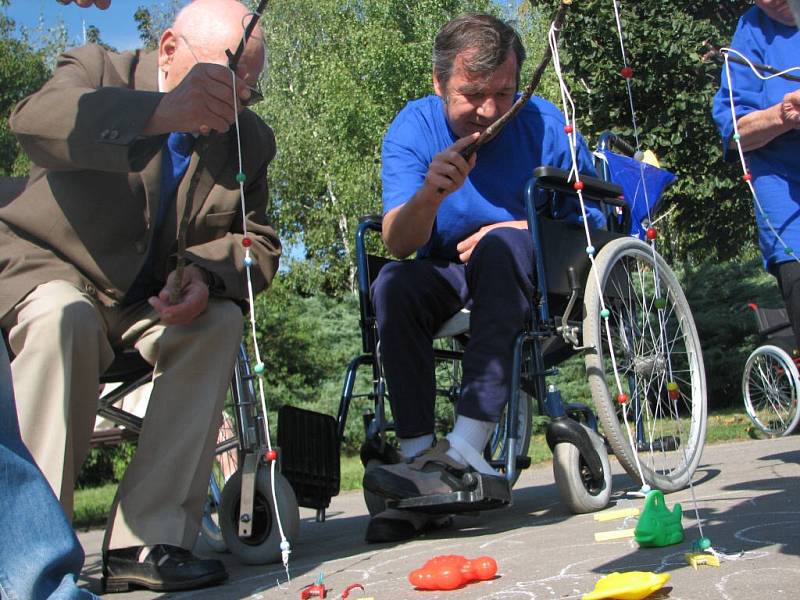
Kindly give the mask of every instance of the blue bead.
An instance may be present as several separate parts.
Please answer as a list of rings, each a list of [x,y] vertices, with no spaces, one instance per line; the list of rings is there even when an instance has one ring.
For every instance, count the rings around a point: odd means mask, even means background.
[[[245,266],[247,267],[251,267],[252,266],[254,262],[252,258],[250,256],[246,256],[243,261]]]
[[[586,247],[586,251],[587,255],[592,256],[595,254],[595,250],[594,246],[590,246],[592,245]]]

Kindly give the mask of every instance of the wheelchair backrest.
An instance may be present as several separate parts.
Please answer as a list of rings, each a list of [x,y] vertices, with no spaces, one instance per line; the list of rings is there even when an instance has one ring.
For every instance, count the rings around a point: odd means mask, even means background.
[[[654,215],[661,209],[663,191],[677,179],[673,173],[631,157],[634,153],[633,148],[611,132],[603,132],[595,154],[597,171],[603,178],[620,186],[630,211],[630,225],[626,232],[641,239],[645,239],[645,233]],[[612,147],[622,152],[613,152]]]

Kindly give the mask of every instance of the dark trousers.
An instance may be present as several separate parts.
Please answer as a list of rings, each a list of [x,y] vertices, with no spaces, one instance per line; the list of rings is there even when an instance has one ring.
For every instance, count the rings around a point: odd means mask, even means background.
[[[793,260],[787,262],[779,263],[773,267],[773,273],[777,276],[779,288],[785,303],[796,341],[796,347],[800,349],[800,263]]]
[[[532,244],[529,231],[512,228],[498,228],[488,232],[476,246],[467,264],[429,258],[391,263],[383,267],[372,287],[372,297],[376,315],[380,347],[391,406],[399,437],[410,438],[434,432],[435,368],[432,344],[433,336],[443,323],[464,306],[470,309],[470,337],[464,353],[461,395],[457,408],[457,414],[479,420],[497,422],[509,397],[515,339],[528,323],[531,312],[530,299],[534,293]]]

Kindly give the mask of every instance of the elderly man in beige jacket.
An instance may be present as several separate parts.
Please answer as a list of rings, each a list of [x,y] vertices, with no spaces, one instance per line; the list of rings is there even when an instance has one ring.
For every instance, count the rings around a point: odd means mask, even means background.
[[[247,298],[244,259],[245,245],[254,257],[253,284],[256,291],[266,288],[277,269],[281,245],[267,221],[267,167],[276,152],[273,131],[245,107],[265,62],[263,42],[257,30],[245,48],[234,77],[227,67],[226,51],[236,49],[249,18],[247,7],[234,0],[196,0],[181,11],[172,26],[161,35],[158,51],[113,53],[91,44],[63,54],[50,81],[16,107],[10,126],[34,164],[27,187],[20,196],[0,209],[0,325],[12,354],[12,370],[22,437],[69,514],[71,510],[74,480],[89,448],[99,378],[120,348],[135,347],[154,368],[153,392],[135,456],[120,485],[116,510],[109,520],[108,549],[104,556],[104,584],[109,591],[138,586],[167,591],[217,583],[228,576],[219,560],[200,560],[189,552],[196,540],[224,398],[242,332],[241,301]],[[175,280],[176,236],[181,219],[187,217],[185,267],[179,302],[169,302]],[[237,138],[231,127],[238,112],[246,180],[244,208],[239,198]]]

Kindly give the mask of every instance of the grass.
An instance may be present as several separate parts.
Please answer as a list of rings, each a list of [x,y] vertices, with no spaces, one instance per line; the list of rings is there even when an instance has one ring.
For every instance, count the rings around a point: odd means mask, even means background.
[[[116,490],[116,484],[107,484],[97,488],[76,490],[75,503],[74,526],[81,529],[104,525]],[[748,417],[740,409],[730,408],[716,411],[708,417],[706,443],[709,444],[748,439],[758,437]],[[360,489],[363,475],[363,468],[358,456],[341,456],[341,482],[340,487],[342,491]],[[534,464],[545,462],[552,458],[543,434],[535,434],[531,444],[530,455]]]

